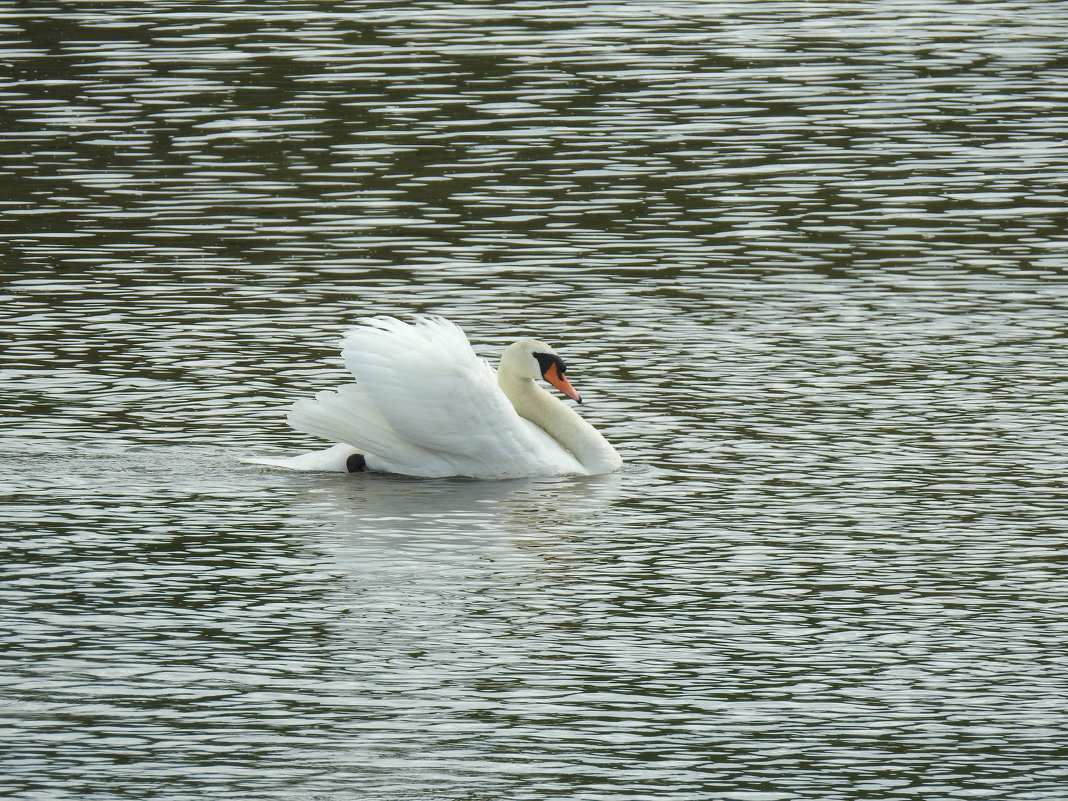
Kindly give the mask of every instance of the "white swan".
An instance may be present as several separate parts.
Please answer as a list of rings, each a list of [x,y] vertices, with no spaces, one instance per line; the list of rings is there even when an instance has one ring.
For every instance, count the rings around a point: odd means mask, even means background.
[[[576,412],[535,383],[541,377],[581,404],[581,398],[565,377],[565,364],[549,345],[534,339],[521,339],[504,350],[497,372],[474,353],[462,329],[439,316],[419,318],[413,325],[386,316],[365,320],[344,338],[342,356],[357,383],[318,393],[315,398],[297,401],[286,419],[294,429],[341,443],[324,451],[286,459],[259,459],[255,462],[298,469],[369,470],[425,477],[467,476],[486,480],[551,475],[608,473],[621,467],[622,459],[605,438]]]

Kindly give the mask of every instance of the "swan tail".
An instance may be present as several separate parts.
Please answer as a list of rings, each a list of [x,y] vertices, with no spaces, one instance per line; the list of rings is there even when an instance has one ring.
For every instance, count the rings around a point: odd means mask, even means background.
[[[343,442],[325,449],[293,456],[255,456],[239,457],[239,461],[246,464],[279,468],[296,471],[356,472],[365,468],[365,457],[354,447]]]

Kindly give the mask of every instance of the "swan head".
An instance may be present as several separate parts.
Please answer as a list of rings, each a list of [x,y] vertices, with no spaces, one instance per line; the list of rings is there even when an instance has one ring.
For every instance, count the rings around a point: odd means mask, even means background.
[[[522,378],[534,380],[543,378],[567,396],[581,404],[581,397],[565,377],[566,367],[563,361],[549,345],[538,340],[526,338],[515,342],[503,352],[498,371]]]

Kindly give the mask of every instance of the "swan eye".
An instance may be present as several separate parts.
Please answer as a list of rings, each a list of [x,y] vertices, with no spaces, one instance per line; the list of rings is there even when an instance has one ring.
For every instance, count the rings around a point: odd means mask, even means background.
[[[558,355],[536,352],[532,355],[538,361],[541,375],[544,377],[548,370],[555,365],[559,374],[562,376],[566,371],[566,366]]]

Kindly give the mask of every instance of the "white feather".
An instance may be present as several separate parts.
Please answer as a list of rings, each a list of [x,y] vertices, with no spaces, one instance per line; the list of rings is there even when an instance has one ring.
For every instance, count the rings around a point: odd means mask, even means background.
[[[530,398],[544,415],[547,408],[557,423],[584,440],[571,449],[523,416],[499,385],[496,371],[474,353],[462,329],[442,318],[427,317],[410,324],[388,317],[366,319],[344,338],[342,356],[357,383],[318,393],[315,398],[297,401],[287,418],[292,428],[343,444],[364,455],[368,469],[428,477],[461,476],[496,478],[605,472],[619,466],[619,456],[596,431],[572,411],[526,380],[540,396]],[[592,467],[577,460],[575,453],[592,451],[608,456]]]

